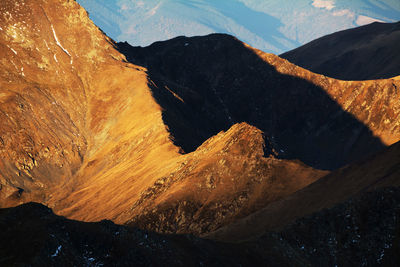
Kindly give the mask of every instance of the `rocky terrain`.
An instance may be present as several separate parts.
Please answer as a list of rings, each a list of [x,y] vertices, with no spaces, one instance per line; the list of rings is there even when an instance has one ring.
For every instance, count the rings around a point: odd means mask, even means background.
[[[192,236],[160,235],[128,227],[116,225],[106,220],[95,223],[86,223],[70,220],[54,215],[51,210],[39,204],[31,203],[8,209],[0,209],[0,266],[68,266],[72,265],[87,266],[158,266],[162,265],[185,266],[252,266],[257,265],[280,266],[355,266],[395,266],[398,262],[399,249],[398,245],[399,231],[400,192],[398,187],[363,194],[331,209],[325,210],[300,220],[279,232],[269,233],[254,241],[232,244],[200,239]]]
[[[260,130],[243,123],[234,125],[225,133],[221,133],[209,139],[194,152],[189,154],[178,169],[166,177],[161,178],[155,182],[153,186],[141,193],[141,197],[133,205],[130,212],[124,213],[122,218],[132,218],[126,223],[143,228],[165,233],[194,233],[198,235],[209,232],[255,211],[269,203],[288,195],[313,182],[327,172],[314,170],[297,161],[280,160],[273,157],[263,158],[263,140]]]
[[[280,55],[282,57],[297,65],[317,73],[344,80],[361,80],[391,78],[400,74],[400,53],[397,45],[400,41],[400,22],[392,23],[382,23],[376,22],[371,24],[356,28],[334,33],[320,38],[313,41],[293,50]]]
[[[343,81],[310,72],[279,57],[253,48],[231,36],[218,34],[191,38],[181,37],[142,48],[114,42],[92,23],[85,10],[73,0],[8,0],[0,2],[0,54],[3,66],[0,70],[0,223],[0,265],[94,265],[198,265],[319,265],[329,252],[329,264],[391,264],[399,248],[394,245],[398,237],[398,178],[400,127],[399,76],[383,80]],[[355,257],[346,250],[358,234],[365,245],[352,247]],[[343,220],[348,214],[352,211],[351,229]],[[332,236],[341,241],[332,245],[329,240]],[[206,237],[220,241],[203,240],[199,237]],[[332,222],[323,227],[325,221]]]

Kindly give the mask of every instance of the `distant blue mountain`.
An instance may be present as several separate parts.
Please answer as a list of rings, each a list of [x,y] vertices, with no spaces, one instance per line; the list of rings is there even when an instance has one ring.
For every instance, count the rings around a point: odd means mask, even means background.
[[[127,41],[133,45],[140,46],[146,46],[156,41],[169,39],[181,35],[190,36],[214,33],[228,33],[255,47],[265,51],[278,54],[292,49],[324,35],[341,30],[363,25],[376,21],[391,22],[400,20],[400,0],[268,0],[126,0],[77,0],[89,13],[94,22],[111,37],[117,41]]]

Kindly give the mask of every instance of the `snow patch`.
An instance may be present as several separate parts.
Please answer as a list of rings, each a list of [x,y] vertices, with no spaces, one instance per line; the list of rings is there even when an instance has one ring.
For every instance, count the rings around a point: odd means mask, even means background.
[[[58,64],[58,61],[55,53],[54,55],[54,59]]]
[[[314,7],[324,9],[330,10],[334,8],[335,7],[334,2],[333,0],[314,0],[312,4]]]
[[[47,40],[43,40],[48,50],[50,50],[50,49],[46,41]]]
[[[17,71],[18,71],[18,68],[15,63],[11,60],[11,62]]]
[[[51,257],[55,257],[58,256],[58,255],[61,250],[62,246],[60,245],[59,245],[56,250],[55,253],[51,255]]]
[[[362,15],[359,15],[356,21],[356,24],[360,26],[368,24],[375,22],[384,22],[381,20],[370,17]]]
[[[17,55],[17,52],[12,48],[10,48],[15,55]]]
[[[72,57],[70,53],[69,54],[68,50],[63,47],[59,41],[59,39],[57,37],[56,33],[52,24],[51,23],[51,27],[53,32],[54,38],[56,42],[56,43],[68,56]],[[71,63],[72,65],[72,60]]]

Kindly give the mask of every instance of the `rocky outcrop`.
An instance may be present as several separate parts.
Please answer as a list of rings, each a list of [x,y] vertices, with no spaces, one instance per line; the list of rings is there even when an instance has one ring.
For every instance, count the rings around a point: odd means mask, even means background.
[[[138,227],[164,233],[193,233],[200,235],[217,229],[253,212],[266,205],[290,194],[313,182],[327,172],[317,171],[297,161],[281,160],[273,157],[265,158],[263,150],[264,143],[263,136],[260,130],[245,123],[233,125],[227,132],[222,132],[206,141],[194,152],[187,155],[179,168],[166,177],[161,178],[155,182],[153,186],[142,192],[139,200],[134,203],[128,217],[134,218],[127,223]]]

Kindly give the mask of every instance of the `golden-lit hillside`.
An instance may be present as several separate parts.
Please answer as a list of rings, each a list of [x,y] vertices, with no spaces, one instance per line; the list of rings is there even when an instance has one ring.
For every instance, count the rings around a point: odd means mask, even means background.
[[[324,172],[313,170],[297,162],[288,162],[287,178],[279,183],[288,183],[288,188],[278,188],[266,199],[262,197],[270,188],[270,180],[277,175],[273,168],[283,168],[284,164],[279,160],[263,158],[263,142],[260,131],[244,124],[212,139],[212,152],[205,147],[190,155],[180,155],[178,147],[174,146],[162,118],[161,109],[152,96],[145,69],[125,62],[124,57],[115,50],[112,43],[87,17],[86,12],[73,1],[6,1],[0,6],[7,16],[2,17],[1,41],[4,67],[1,76],[2,95],[1,160],[1,206],[6,207],[29,201],[37,201],[47,204],[57,212],[72,218],[91,221],[108,218],[120,223],[128,222],[146,208],[154,208],[153,197],[162,202],[166,197],[164,191],[168,189],[168,201],[163,204],[174,205],[189,202],[189,188],[202,191],[198,198],[194,197],[195,212],[202,207],[202,211],[217,213],[214,206],[207,208],[206,204],[215,205],[238,198],[240,202],[216,222],[205,222],[215,227],[237,216],[243,216],[259,206],[293,192],[320,177]],[[152,196],[148,195],[164,181],[167,185]],[[229,153],[222,151],[232,146],[241,146],[239,151]],[[218,165],[231,164],[236,167],[232,169],[219,170]],[[244,198],[240,192],[230,194],[239,189],[247,193]],[[236,144],[237,139],[244,139],[243,143]],[[254,169],[261,164],[261,170]],[[195,231],[188,228],[181,231]]]

